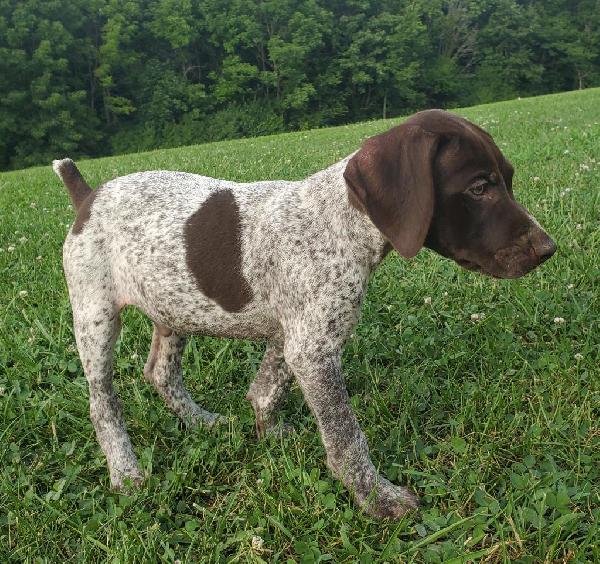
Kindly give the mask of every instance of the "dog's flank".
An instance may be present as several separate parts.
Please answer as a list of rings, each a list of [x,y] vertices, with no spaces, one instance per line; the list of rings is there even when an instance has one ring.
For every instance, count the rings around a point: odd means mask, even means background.
[[[54,160],[52,164],[53,170],[67,187],[75,211],[78,212],[84,202],[92,193],[91,187],[87,184],[73,161],[69,157],[61,160]]]

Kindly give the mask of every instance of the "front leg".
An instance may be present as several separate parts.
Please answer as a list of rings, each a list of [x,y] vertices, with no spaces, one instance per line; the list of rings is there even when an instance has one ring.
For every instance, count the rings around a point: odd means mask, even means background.
[[[368,514],[378,518],[399,518],[408,511],[417,507],[419,499],[407,489],[393,484],[378,474],[370,458],[366,439],[350,406],[348,395],[341,371],[340,353],[330,351],[311,340],[311,342],[285,342],[285,359],[295,375],[304,395],[305,399],[316,419],[327,456],[327,464],[336,478],[340,479],[354,495],[357,502]]]

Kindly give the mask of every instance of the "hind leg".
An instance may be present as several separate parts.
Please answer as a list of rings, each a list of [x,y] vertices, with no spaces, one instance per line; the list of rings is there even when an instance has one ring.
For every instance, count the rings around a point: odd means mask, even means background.
[[[168,406],[175,414],[187,424],[194,425],[202,422],[211,426],[219,419],[219,415],[206,411],[196,404],[183,384],[181,360],[186,341],[185,337],[176,335],[167,328],[155,324],[153,333],[151,349],[144,370],[145,379],[152,384]]]
[[[121,489],[126,478],[139,485],[143,478],[124,423],[120,402],[115,393],[113,386],[113,355],[114,345],[120,329],[119,311],[108,295],[105,301],[100,300],[101,295],[95,294],[95,301],[72,299],[75,334],[80,357],[89,387],[90,415],[99,444],[106,457],[110,475],[111,486],[116,489]]]
[[[255,413],[257,435],[261,438],[270,433],[277,432],[276,413],[288,392],[294,376],[283,359],[283,347],[278,344],[269,344],[266,351],[256,376],[249,389],[246,398],[252,403]]]

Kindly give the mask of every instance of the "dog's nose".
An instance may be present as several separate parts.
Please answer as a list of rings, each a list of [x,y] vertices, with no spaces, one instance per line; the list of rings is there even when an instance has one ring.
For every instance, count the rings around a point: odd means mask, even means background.
[[[547,260],[555,253],[557,248],[555,243],[548,235],[544,233],[533,245],[535,254],[536,254],[540,261],[540,264]]]

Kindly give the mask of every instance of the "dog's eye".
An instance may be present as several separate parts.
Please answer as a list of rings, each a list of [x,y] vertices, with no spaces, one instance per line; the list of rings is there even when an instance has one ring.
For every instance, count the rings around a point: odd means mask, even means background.
[[[474,184],[470,188],[469,186],[468,192],[475,197],[479,197],[484,195],[486,191],[488,182],[482,179]]]

